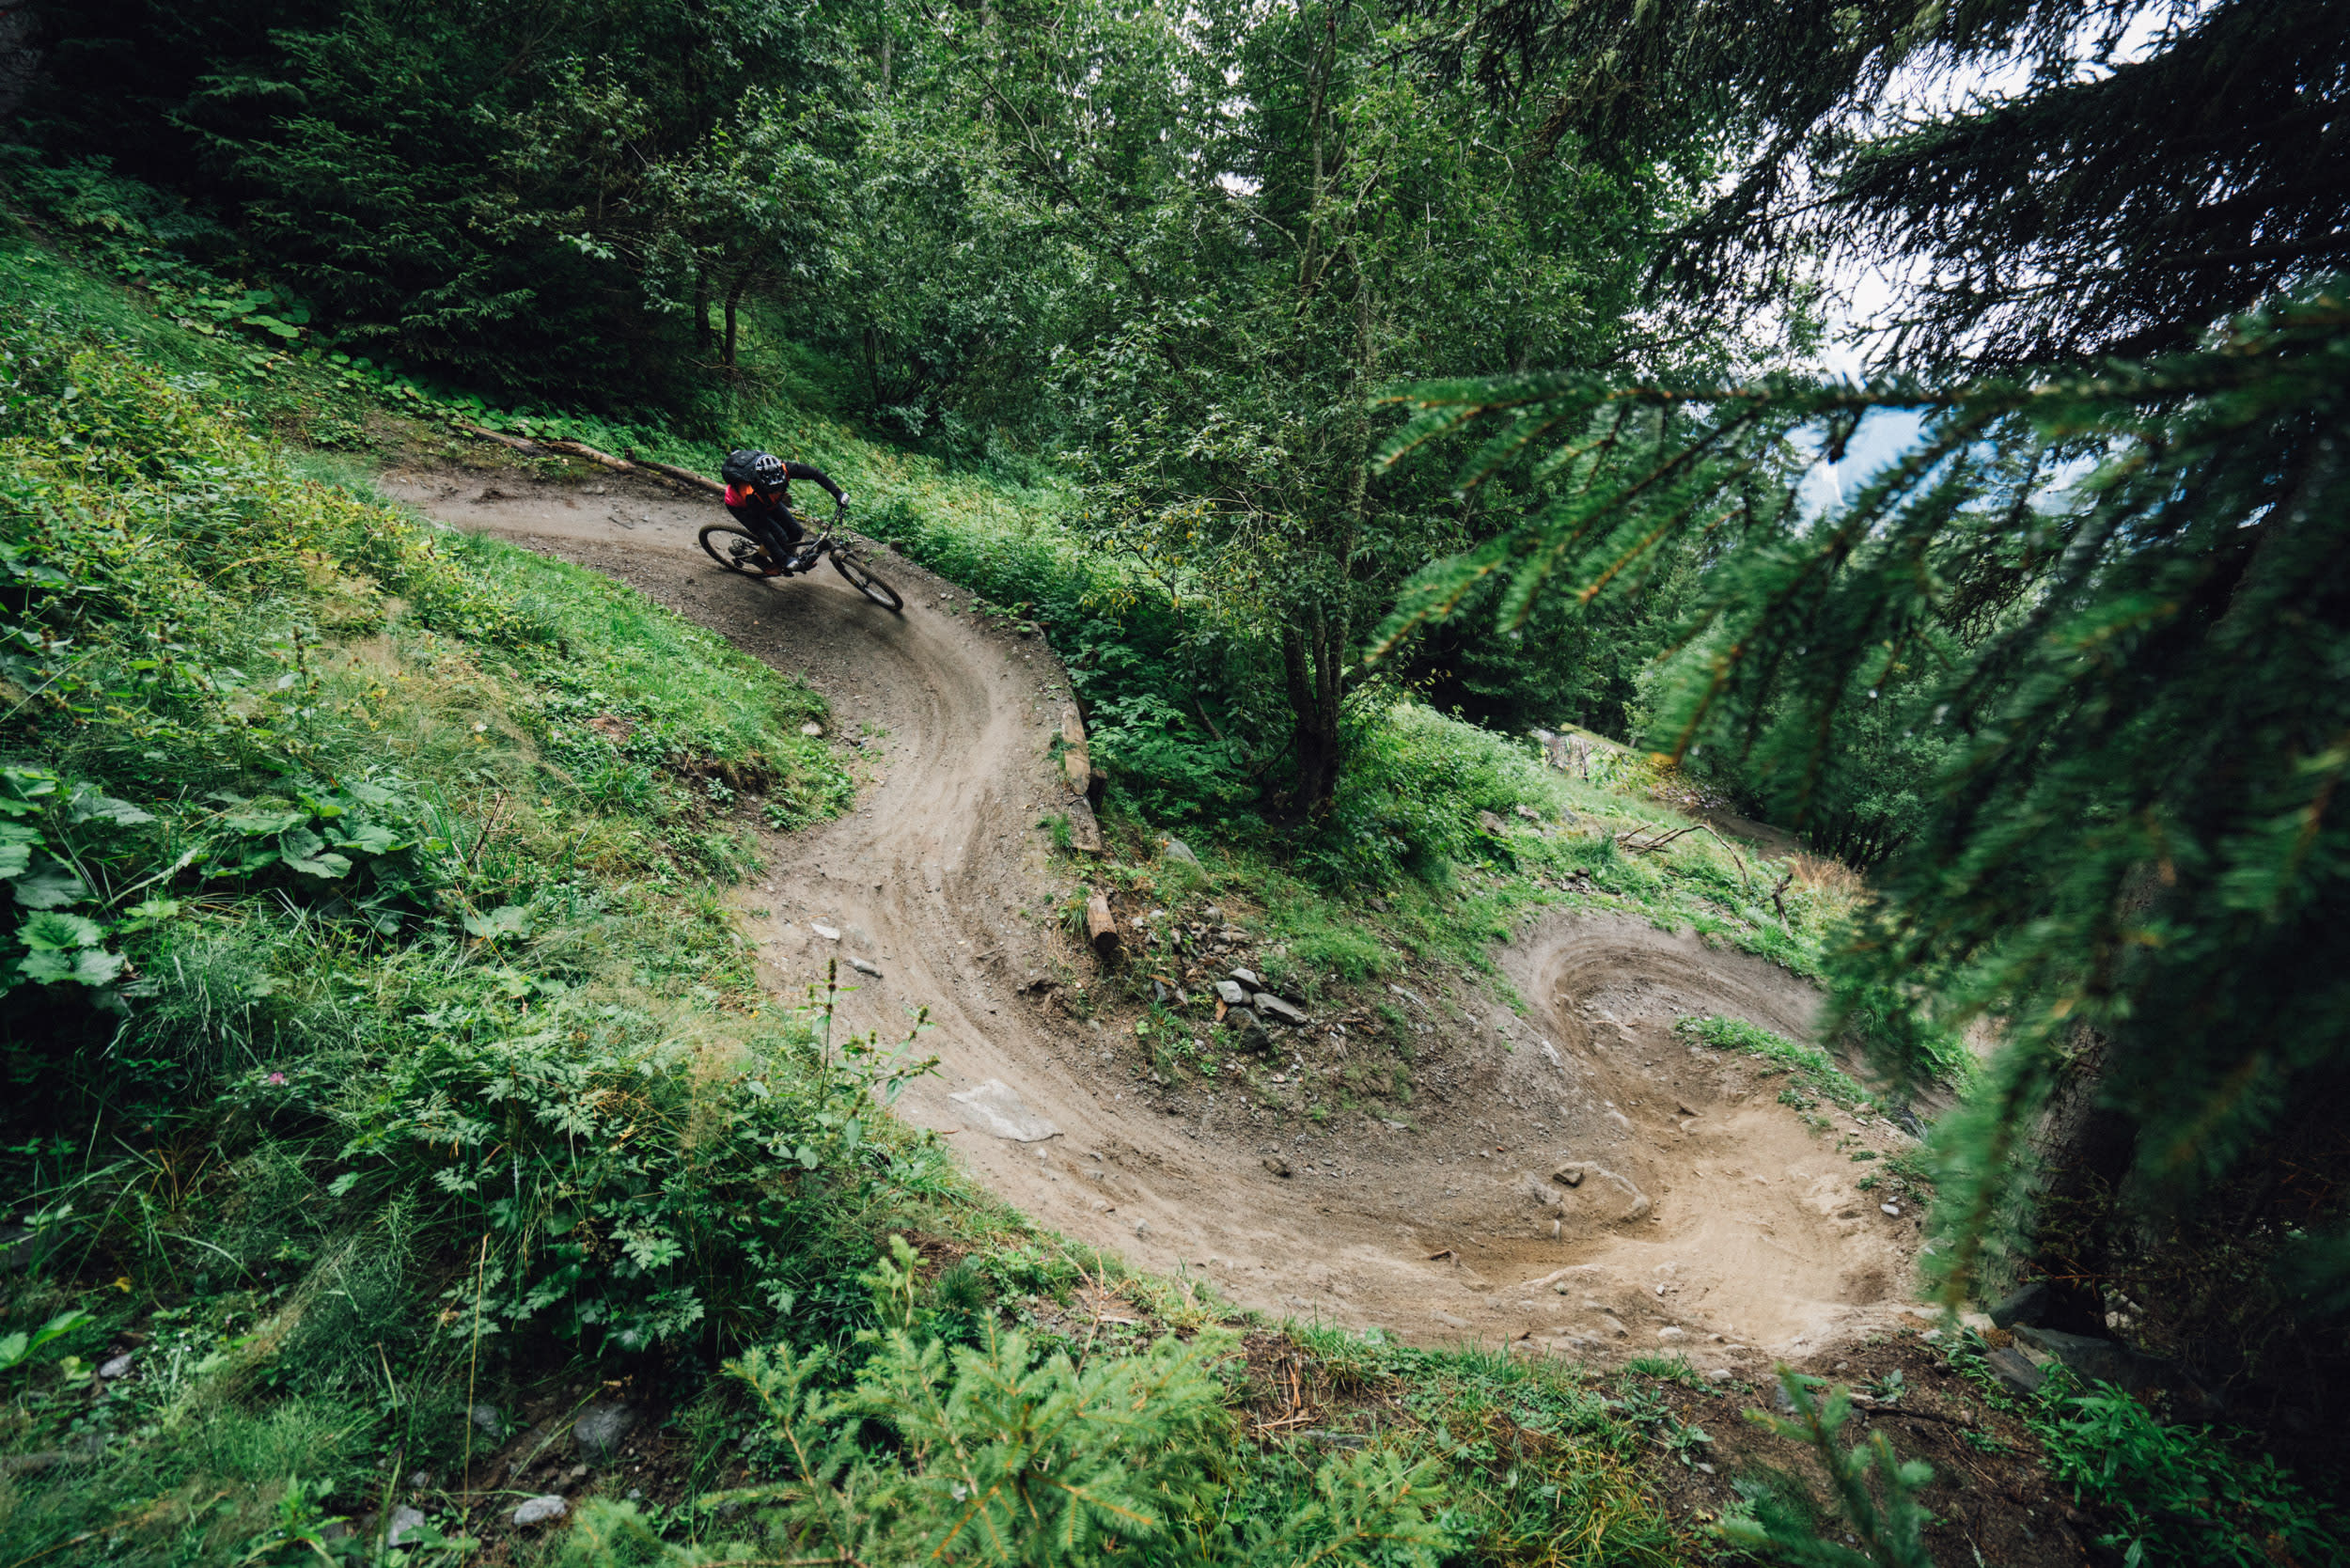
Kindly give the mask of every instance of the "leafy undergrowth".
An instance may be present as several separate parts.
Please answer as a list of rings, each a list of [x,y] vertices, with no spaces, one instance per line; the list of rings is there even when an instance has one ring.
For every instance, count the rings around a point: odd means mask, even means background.
[[[608,582],[515,550],[431,528],[299,471],[263,439],[199,345],[160,372],[115,298],[29,248],[11,254],[0,353],[0,871],[16,909],[0,949],[0,1229],[11,1399],[0,1419],[0,1558],[11,1561],[166,1521],[176,1554],[231,1561],[276,1510],[346,1494],[378,1459],[453,1448],[471,1380],[553,1360],[709,1356],[768,1335],[781,1315],[819,1341],[863,1310],[844,1275],[946,1182],[941,1157],[873,1107],[916,1062],[866,1042],[822,1043],[815,1020],[765,1000],[717,892],[751,864],[750,811],[822,815],[845,796],[843,771],[798,728],[824,711],[815,694]],[[133,1358],[101,1378],[82,1354],[96,1344]]]

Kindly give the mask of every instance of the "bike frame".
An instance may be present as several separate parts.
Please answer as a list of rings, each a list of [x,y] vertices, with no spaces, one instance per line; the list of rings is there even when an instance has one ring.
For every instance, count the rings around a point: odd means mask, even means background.
[[[788,567],[782,575],[800,574],[813,570],[815,565],[837,547],[834,536],[846,515],[847,506],[843,503],[836,505],[835,512],[812,540],[804,539],[794,551],[808,550],[806,566]]]

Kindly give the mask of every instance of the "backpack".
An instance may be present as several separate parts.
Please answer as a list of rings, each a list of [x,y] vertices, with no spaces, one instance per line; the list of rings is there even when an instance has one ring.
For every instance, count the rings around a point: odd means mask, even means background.
[[[721,479],[731,487],[747,488],[753,481],[755,465],[760,458],[768,455],[757,449],[738,448],[730,451],[722,464]]]

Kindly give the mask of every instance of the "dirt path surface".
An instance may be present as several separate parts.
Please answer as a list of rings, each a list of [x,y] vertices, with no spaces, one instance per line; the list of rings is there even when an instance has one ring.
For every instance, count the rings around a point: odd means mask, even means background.
[[[1722,1013],[1795,1036],[1816,998],[1803,981],[1747,956],[1627,920],[1555,917],[1497,954],[1523,1015],[1496,1005],[1468,976],[1445,995],[1403,997],[1421,1033],[1425,1088],[1409,1127],[1363,1116],[1275,1135],[1261,1107],[1195,1086],[1158,1087],[1132,1071],[1133,1043],[1055,1004],[1052,988],[1081,961],[1051,918],[1077,875],[1039,824],[1063,799],[1047,743],[1069,690],[1060,664],[1042,642],[991,629],[968,612],[971,595],[883,551],[876,563],[907,597],[903,617],[876,609],[828,571],[772,586],[721,573],[694,546],[715,504],[632,478],[538,483],[508,473],[392,469],[384,492],[460,527],[489,531],[612,575],[786,671],[804,675],[833,704],[834,736],[854,752],[859,795],[844,817],[773,843],[770,870],[738,897],[776,991],[794,996],[838,955],[849,1025],[895,1037],[919,1006],[932,1018],[923,1047],[943,1058],[937,1078],[915,1086],[900,1111],[949,1137],[972,1174],[1007,1201],[1062,1232],[1111,1248],[1153,1270],[1206,1275],[1228,1298],[1283,1316],[1380,1326],[1412,1341],[1515,1341],[1606,1356],[1677,1349],[1704,1367],[1751,1371],[1895,1321],[1910,1296],[1916,1218],[1888,1216],[1855,1188],[1850,1152],[1906,1147],[1884,1122],[1808,1128],[1745,1059],[1690,1046],[1670,1032],[1689,1013]],[[850,976],[851,955],[881,972]]]

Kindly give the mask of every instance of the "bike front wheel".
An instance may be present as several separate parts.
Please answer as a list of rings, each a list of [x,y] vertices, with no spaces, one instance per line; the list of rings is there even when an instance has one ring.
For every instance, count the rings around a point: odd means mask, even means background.
[[[729,524],[711,524],[699,530],[699,544],[713,560],[726,570],[753,577],[767,578],[783,574],[783,569],[769,558],[762,544],[746,530]]]
[[[895,613],[902,613],[902,599],[887,583],[871,572],[859,552],[851,547],[836,546],[832,553],[832,559],[837,571],[870,601]]]

